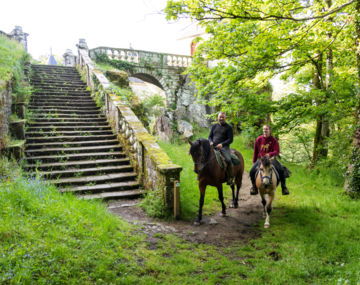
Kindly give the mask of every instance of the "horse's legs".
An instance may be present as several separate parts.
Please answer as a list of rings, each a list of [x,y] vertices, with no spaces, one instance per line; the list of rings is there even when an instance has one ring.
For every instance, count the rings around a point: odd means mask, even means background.
[[[231,185],[232,193],[232,202],[231,202],[229,207],[232,208],[236,208],[238,207],[237,202],[237,198],[239,197],[235,196],[235,188],[234,184]]]
[[[195,225],[200,225],[202,217],[202,210],[204,202],[206,186],[202,185],[199,184],[200,195],[199,204],[198,217],[195,219],[194,224]]]
[[[234,185],[231,185],[231,186],[233,197],[232,203],[230,205],[231,208],[238,208],[238,205],[239,193],[242,183],[242,175],[238,173],[235,178],[236,185],[236,195],[235,196],[235,191],[234,187],[235,187]]]
[[[266,218],[266,212],[267,214],[266,208],[267,200],[266,202],[265,195],[263,194],[261,194],[261,200],[263,207],[263,211],[264,209],[263,214],[263,218]]]
[[[272,208],[272,202],[274,198],[274,194],[270,194],[268,195],[268,199],[267,201],[264,209],[266,212],[266,217],[264,225],[265,228],[269,228],[270,226],[270,215]]]
[[[222,216],[226,216],[226,207],[224,203],[223,191],[222,184],[221,184],[217,186],[218,192],[218,197],[222,205]]]

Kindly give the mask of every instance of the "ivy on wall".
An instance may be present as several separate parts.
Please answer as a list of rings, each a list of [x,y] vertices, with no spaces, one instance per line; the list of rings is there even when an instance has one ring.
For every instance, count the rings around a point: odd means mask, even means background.
[[[111,59],[105,54],[96,54],[96,59],[94,60],[98,63],[105,63],[110,65],[120,70],[126,71],[133,72],[135,66],[133,64],[126,61],[121,60]]]

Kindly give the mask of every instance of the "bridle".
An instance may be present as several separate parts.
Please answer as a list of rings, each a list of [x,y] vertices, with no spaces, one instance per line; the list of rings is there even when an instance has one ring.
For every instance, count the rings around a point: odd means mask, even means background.
[[[214,155],[212,158],[208,160],[204,163],[202,162],[204,161],[198,162],[194,162],[194,165],[200,165],[200,169],[198,171],[194,170],[194,171],[196,174],[200,174],[209,163],[213,161],[216,157]],[[202,156],[201,159],[202,160],[203,160]]]
[[[264,177],[261,170],[260,171],[260,166],[259,168],[260,176],[262,184],[264,184],[264,179],[267,179],[265,178],[269,179],[269,185],[273,184],[272,183],[272,179],[274,170],[273,171],[274,166],[272,165],[271,164],[270,176],[265,175]]]

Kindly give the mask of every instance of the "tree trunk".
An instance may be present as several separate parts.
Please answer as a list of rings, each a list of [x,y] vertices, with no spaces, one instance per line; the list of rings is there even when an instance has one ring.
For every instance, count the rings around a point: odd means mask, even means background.
[[[326,158],[328,153],[327,143],[327,139],[329,135],[329,122],[326,114],[321,114],[316,119],[316,129],[314,139],[313,153],[312,162],[312,167],[315,166],[319,159]],[[327,80],[324,85],[322,70],[322,55],[320,55],[314,72],[313,82],[313,86],[315,89],[319,89],[324,91],[326,87]],[[315,102],[320,105],[325,102]],[[327,66],[328,68],[328,63]]]
[[[352,153],[350,158],[350,162],[345,182],[345,191],[352,196],[358,196],[360,193],[360,95],[358,92],[357,97],[358,103],[356,112],[355,116],[356,128],[354,133],[353,142]],[[360,55],[359,51],[360,45],[360,0],[357,0],[356,7],[355,20],[356,38],[355,38],[357,65],[358,75],[359,85],[360,83]]]

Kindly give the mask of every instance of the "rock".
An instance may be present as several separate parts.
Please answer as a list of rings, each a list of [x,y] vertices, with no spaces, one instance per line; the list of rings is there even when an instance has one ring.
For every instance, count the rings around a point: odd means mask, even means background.
[[[118,86],[124,88],[129,88],[129,81],[127,73],[125,71],[115,70],[108,70],[110,71],[106,71],[105,75],[109,80]]]
[[[177,125],[177,129],[180,134],[182,134],[182,136],[186,138],[191,138],[189,137],[193,136],[193,126],[189,123],[183,120],[178,120]]]
[[[172,125],[168,117],[164,115],[162,116],[161,116],[156,120],[154,130],[156,134],[157,135],[158,135],[161,140],[168,142],[170,142],[170,141],[173,136]]]
[[[215,225],[219,223],[215,220],[215,219],[211,218],[209,222],[210,225]]]

